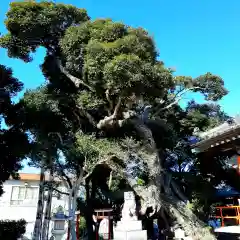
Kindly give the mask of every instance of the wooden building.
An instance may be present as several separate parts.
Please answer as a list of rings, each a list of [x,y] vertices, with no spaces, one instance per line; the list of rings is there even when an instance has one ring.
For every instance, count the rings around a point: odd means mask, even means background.
[[[213,156],[225,156],[227,160],[227,163],[230,168],[236,168],[240,172],[240,116],[237,116],[229,121],[224,123],[219,126],[204,132],[198,134],[198,140],[192,146],[193,151],[200,155],[205,162],[214,160]],[[225,204],[227,205],[215,207],[218,213],[215,217],[221,220],[221,226],[223,227],[227,225],[226,223],[230,221],[233,222],[229,225],[237,225],[239,226],[238,230],[240,231],[240,204]],[[223,230],[226,232],[232,232],[229,230]],[[228,214],[231,210],[232,214]],[[238,198],[240,196],[235,196]],[[220,229],[226,229],[222,228]]]
[[[193,144],[193,151],[199,154],[203,154],[206,158],[210,158],[210,156],[216,155],[216,153],[227,156],[229,159],[229,166],[240,169],[240,116],[236,116],[236,117],[229,121],[224,123],[219,126],[209,130],[210,131],[203,132],[198,134],[199,139],[197,143]]]

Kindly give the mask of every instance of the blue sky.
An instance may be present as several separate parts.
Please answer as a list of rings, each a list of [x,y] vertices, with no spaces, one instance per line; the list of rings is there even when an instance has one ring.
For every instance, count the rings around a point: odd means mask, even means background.
[[[140,0],[123,0],[119,1],[115,0],[62,0],[61,2],[72,4],[78,7],[86,8],[91,18],[108,17],[135,27],[140,26],[148,30],[154,38],[160,53],[160,58],[164,61],[167,66],[175,68],[178,75],[189,75],[195,77],[208,71],[219,75],[225,80],[225,84],[230,92],[220,103],[224,111],[231,115],[234,115],[240,112],[239,101],[238,97],[240,90],[240,34],[240,0],[221,1],[217,0],[150,0],[146,1]],[[44,82],[39,66],[43,59],[44,55],[42,49],[38,51],[32,63],[26,64],[18,60],[8,58],[5,51],[0,48],[0,63],[12,67],[14,71],[14,75],[24,82],[26,88],[33,88]],[[0,32],[4,34],[5,30],[3,22],[10,2],[9,0],[1,0],[0,17]]]

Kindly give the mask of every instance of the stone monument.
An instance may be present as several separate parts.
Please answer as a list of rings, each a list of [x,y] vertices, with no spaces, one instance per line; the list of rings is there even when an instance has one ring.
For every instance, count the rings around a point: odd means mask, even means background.
[[[114,236],[114,240],[147,240],[147,232],[146,230],[142,230],[142,222],[138,220],[136,212],[136,206],[135,197],[133,192],[125,192],[124,195],[124,203],[122,211],[122,216],[121,221],[117,222],[117,226],[113,229]]]

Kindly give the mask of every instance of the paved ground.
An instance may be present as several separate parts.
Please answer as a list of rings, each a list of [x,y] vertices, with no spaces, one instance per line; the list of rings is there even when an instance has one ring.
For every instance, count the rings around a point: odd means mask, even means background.
[[[222,227],[215,229],[215,233],[218,235],[218,239],[221,240],[236,240],[240,239],[240,226],[229,226],[225,227]]]
[[[240,237],[240,226],[228,226],[226,227],[222,227],[215,229],[215,232],[228,233],[238,233]]]

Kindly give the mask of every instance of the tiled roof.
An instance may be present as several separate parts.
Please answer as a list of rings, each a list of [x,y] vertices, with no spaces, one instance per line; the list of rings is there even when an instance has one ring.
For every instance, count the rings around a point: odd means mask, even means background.
[[[205,132],[199,133],[199,136],[201,140],[204,140],[212,138],[232,130],[240,127],[240,117],[239,115],[235,117],[234,117],[231,122],[226,122],[220,125]]]
[[[20,179],[23,180],[40,180],[40,174],[25,173],[20,173],[19,176],[20,174]]]
[[[206,150],[207,149],[227,143],[234,141],[237,139],[240,139],[240,116],[238,115],[230,121],[222,124],[205,132],[199,133],[198,134],[199,141],[192,145],[193,150],[199,152],[201,152]]]
[[[39,181],[40,179],[40,174],[28,173],[19,173],[19,179],[22,180],[26,180]],[[9,178],[12,179],[12,177]]]
[[[40,179],[40,174],[38,173],[34,174],[36,173],[19,173],[19,176],[20,180],[27,181],[39,181]],[[49,172],[45,172],[45,180],[48,181],[49,179]],[[55,176],[54,177],[54,181],[58,182],[62,180],[59,177]],[[9,178],[12,179],[12,177]]]

